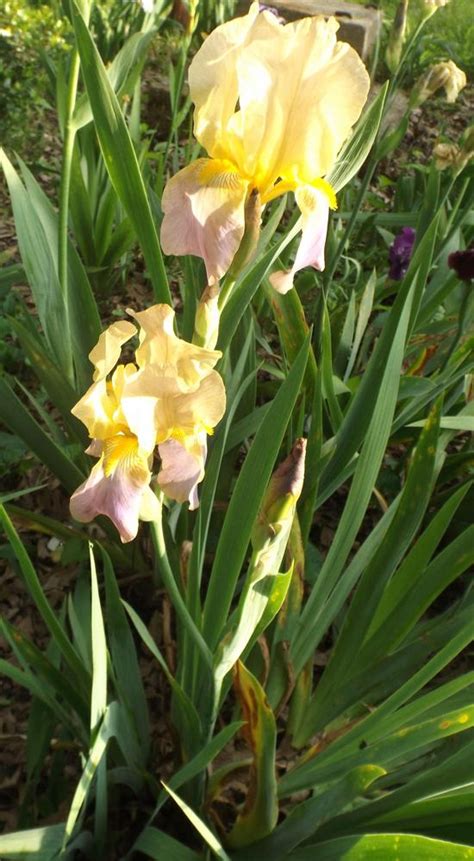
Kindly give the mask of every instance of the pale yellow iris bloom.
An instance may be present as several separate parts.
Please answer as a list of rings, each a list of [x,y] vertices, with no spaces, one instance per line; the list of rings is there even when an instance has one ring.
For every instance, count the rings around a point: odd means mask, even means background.
[[[465,72],[458,67],[452,60],[440,62],[432,66],[423,74],[415,85],[410,101],[410,107],[417,107],[424,103],[427,99],[443,88],[445,92],[447,103],[454,103],[462,89],[467,85],[467,78]]]
[[[139,332],[131,322],[123,321],[112,324],[100,337],[89,357],[94,366],[93,384],[72,410],[73,414],[84,423],[92,440],[87,452],[100,458],[87,479],[71,497],[71,513],[79,521],[88,522],[100,513],[108,516],[115,524],[123,541],[131,541],[137,533],[139,519],[151,520],[158,516],[157,500],[150,486],[155,445],[161,459],[161,467],[156,480],[167,496],[180,502],[189,501],[192,509],[198,505],[197,486],[204,476],[207,438],[225,411],[225,389],[220,375],[213,369],[222,353],[189,344],[174,334],[174,312],[168,305],[157,305],[140,313],[129,311],[139,325]],[[134,363],[117,364],[124,344],[139,333]]]
[[[163,250],[169,254],[193,254],[204,258],[209,283],[214,284],[229,268],[244,234],[244,208],[249,194],[257,188],[263,204],[288,191],[293,191],[303,216],[303,238],[292,271],[274,278],[274,286],[283,292],[291,287],[293,274],[305,265],[324,268],[324,248],[329,208],[336,205],[334,192],[324,178],[333,166],[341,147],[360,114],[369,90],[369,75],[357,54],[348,44],[336,41],[337,23],[334,18],[312,17],[281,25],[270,11],[259,12],[258,3],[254,3],[246,16],[232,20],[216,28],[205,41],[191,63],[189,74],[190,95],[195,106],[194,133],[210,157],[199,159],[170,179],[164,191],[162,203],[164,215],[161,232]]]
[[[442,8],[448,4],[449,0],[422,0],[423,4],[423,8],[425,12],[425,17],[430,17],[438,8]]]

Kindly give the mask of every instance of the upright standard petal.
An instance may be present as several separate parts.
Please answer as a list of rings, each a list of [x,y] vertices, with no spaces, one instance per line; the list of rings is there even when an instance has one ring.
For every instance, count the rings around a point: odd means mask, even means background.
[[[333,17],[326,21],[322,16],[307,18],[281,26],[273,15],[267,12],[259,15],[239,47],[234,50],[232,73],[237,79],[237,95],[234,113],[228,115],[225,131],[220,131],[218,153],[208,140],[204,144],[211,155],[230,158],[244,176],[250,177],[261,192],[265,192],[279,177],[309,182],[326,174],[332,166],[342,145],[360,114],[367,97],[370,84],[369,76],[361,59],[350,45],[336,41],[337,23]],[[207,103],[199,108],[200,125],[205,125]],[[210,125],[207,131],[210,138]]]
[[[144,372],[149,371],[156,383],[158,377],[167,378],[170,384],[166,391],[185,391],[199,384],[200,380],[206,376],[222,356],[220,351],[206,349],[190,343],[178,337],[174,331],[175,312],[169,305],[159,304],[138,313],[128,308],[128,313],[134,317],[140,326],[140,345],[135,353],[139,368]],[[145,381],[146,376],[143,372],[139,377],[140,383],[147,387]],[[160,390],[165,388],[163,378]]]
[[[303,185],[312,186],[327,174],[363,108],[370,86],[369,74],[357,53],[347,44],[336,41],[337,21],[318,16],[282,25],[270,11],[258,12],[258,4],[253,4],[248,15],[217,28],[206,40],[191,64],[189,77],[191,97],[195,104],[195,134],[212,158],[187,167],[168,183],[163,199],[162,241],[165,253],[196,254],[205,260],[209,283],[214,284],[228,269],[244,235],[244,202],[256,190],[264,204],[287,190]],[[306,258],[318,267],[322,266],[322,226],[321,237],[310,246],[309,232],[304,236],[298,262]],[[289,278],[282,286],[288,290]]]
[[[260,17],[258,3],[253,3],[247,15],[236,18],[219,26],[208,36],[190,64],[188,80],[191,98],[195,106],[194,121],[194,133],[197,139],[213,158],[226,158],[228,153],[227,140],[227,125],[234,113],[239,96],[236,68],[237,60],[242,47],[252,36],[252,29]]]
[[[139,517],[143,502],[151,477],[147,455],[139,449],[137,438],[131,435],[118,434],[104,443],[99,461],[93,468],[87,480],[75,491],[70,501],[70,510],[73,517],[80,522],[88,522],[101,514],[110,518],[118,530],[123,543],[133,540],[137,534]],[[149,500],[146,513],[150,511]]]
[[[321,272],[325,265],[324,251],[328,225],[329,207],[328,195],[316,188],[305,185],[296,190],[295,197],[302,214],[302,235],[292,268],[286,271],[281,270],[274,273],[270,276],[270,282],[276,291],[283,294],[287,293],[293,286],[293,280],[296,273],[303,268],[310,265]]]
[[[161,242],[164,253],[179,255],[190,254],[203,258],[205,265],[209,284],[213,284],[223,276],[228,269],[243,237],[245,225],[245,203],[249,182],[242,178],[230,162],[223,160],[199,159],[180,171],[168,181],[163,194],[162,205],[164,216],[161,228]]]
[[[118,433],[126,433],[129,429],[121,408],[121,400],[122,392],[127,381],[137,373],[136,367],[131,364],[118,366],[109,381],[104,377],[96,380],[71,411],[87,427],[90,438],[104,440]]]
[[[130,429],[137,437],[142,447],[147,450],[151,441],[160,444],[173,437],[181,441],[187,436],[192,436],[203,430],[210,434],[224,414],[226,401],[225,388],[221,377],[216,371],[212,371],[202,380],[197,388],[184,392],[171,392],[163,385],[159,375],[153,375],[153,366],[144,369],[132,383],[129,390],[122,399],[122,409]]]
[[[92,380],[97,381],[105,378],[110,371],[114,368],[120,357],[122,345],[137,333],[135,327],[131,322],[123,320],[112,324],[100,335],[97,343],[89,354],[89,358],[95,369]]]

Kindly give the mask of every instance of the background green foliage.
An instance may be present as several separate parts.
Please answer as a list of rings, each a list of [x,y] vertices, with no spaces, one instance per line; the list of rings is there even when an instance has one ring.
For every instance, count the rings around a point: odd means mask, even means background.
[[[427,65],[446,59],[451,59],[467,73],[472,76],[474,72],[474,59],[472,47],[474,42],[474,7],[471,0],[450,0],[447,6],[440,8],[426,26],[415,53],[415,62],[412,74],[417,74]],[[374,5],[382,11],[384,23],[389,26],[393,20],[399,0],[379,0],[370,4],[365,0],[352,0],[363,5]],[[410,0],[408,21],[412,29],[419,19],[423,0]]]
[[[169,19],[166,3],[151,24],[136,5],[120,6],[101,4],[89,25],[75,8],[72,31],[48,66],[49,95],[59,117],[51,169],[61,174],[60,191],[8,147],[0,156],[10,195],[18,250],[6,249],[1,285],[3,335],[12,333],[1,354],[0,412],[6,481],[0,500],[1,556],[9,562],[8,598],[14,582],[34,622],[33,633],[7,612],[0,623],[3,654],[0,665],[14,704],[22,687],[30,697],[17,832],[0,835],[0,857],[13,859],[148,858],[320,861],[473,859],[474,674],[471,667],[474,590],[466,572],[473,560],[472,488],[473,371],[472,290],[448,268],[448,253],[474,241],[474,177],[472,163],[459,174],[435,169],[431,143],[418,155],[407,140],[408,119],[392,132],[379,124],[396,91],[396,80],[377,92],[331,173],[340,206],[330,219],[325,272],[303,271],[286,297],[275,294],[267,279],[272,270],[290,264],[297,239],[297,214],[290,199],[267,206],[255,258],[223,286],[229,294],[218,332],[229,407],[210,442],[198,512],[167,501],[156,524],[142,526],[135,544],[123,546],[110,523],[77,524],[68,517],[67,498],[90,470],[84,429],[69,411],[90,383],[89,351],[101,328],[130,306],[140,308],[173,297],[179,332],[190,340],[205,277],[197,258],[163,260],[157,239],[165,178],[198,155],[185,83],[186,65],[201,38]],[[302,434],[308,441],[306,479],[293,523],[267,523],[265,501],[269,478]],[[159,71],[167,70],[166,119],[152,135],[143,122],[142,88],[148,51],[167,44]],[[403,280],[388,278],[388,249],[401,226],[416,228],[417,244]],[[211,3],[204,4],[203,22],[211,24]],[[49,566],[38,549],[45,535]],[[151,99],[157,98],[154,79],[146,81]],[[213,12],[228,15],[228,4],[218,3]]]
[[[35,151],[40,144],[41,128],[31,128],[31,122],[38,119],[39,109],[44,109],[47,96],[47,72],[43,57],[57,62],[70,48],[70,26],[63,14],[61,4],[52,0],[47,3],[37,3],[32,0],[7,0],[0,6],[0,141],[14,148],[18,147],[26,153],[30,147]]]

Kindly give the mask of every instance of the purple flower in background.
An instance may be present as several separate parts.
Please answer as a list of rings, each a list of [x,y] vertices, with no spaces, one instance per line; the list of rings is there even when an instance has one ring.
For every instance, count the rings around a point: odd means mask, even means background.
[[[404,227],[401,231],[395,238],[389,250],[389,260],[390,264],[389,277],[394,280],[401,280],[407,272],[408,266],[411,258],[416,237],[416,233],[414,229],[410,227]]]
[[[474,245],[470,248],[465,250],[461,250],[451,253],[448,257],[448,266],[455,271],[458,278],[463,281],[469,281],[474,280]]]

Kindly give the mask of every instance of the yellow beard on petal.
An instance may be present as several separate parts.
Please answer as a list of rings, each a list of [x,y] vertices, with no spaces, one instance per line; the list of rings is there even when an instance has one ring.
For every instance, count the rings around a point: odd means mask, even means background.
[[[199,170],[199,182],[204,186],[234,190],[237,190],[241,184],[245,179],[231,161],[225,160],[206,160]]]
[[[311,186],[320,191],[327,197],[330,209],[335,210],[337,209],[337,201],[336,194],[333,187],[328,181],[323,178],[319,178],[311,181]]]
[[[103,456],[103,467],[105,476],[109,478],[114,474],[117,469],[123,470],[139,481],[149,473],[147,458],[139,449],[138,440],[136,436],[132,434],[124,434],[120,433],[104,441]]]

